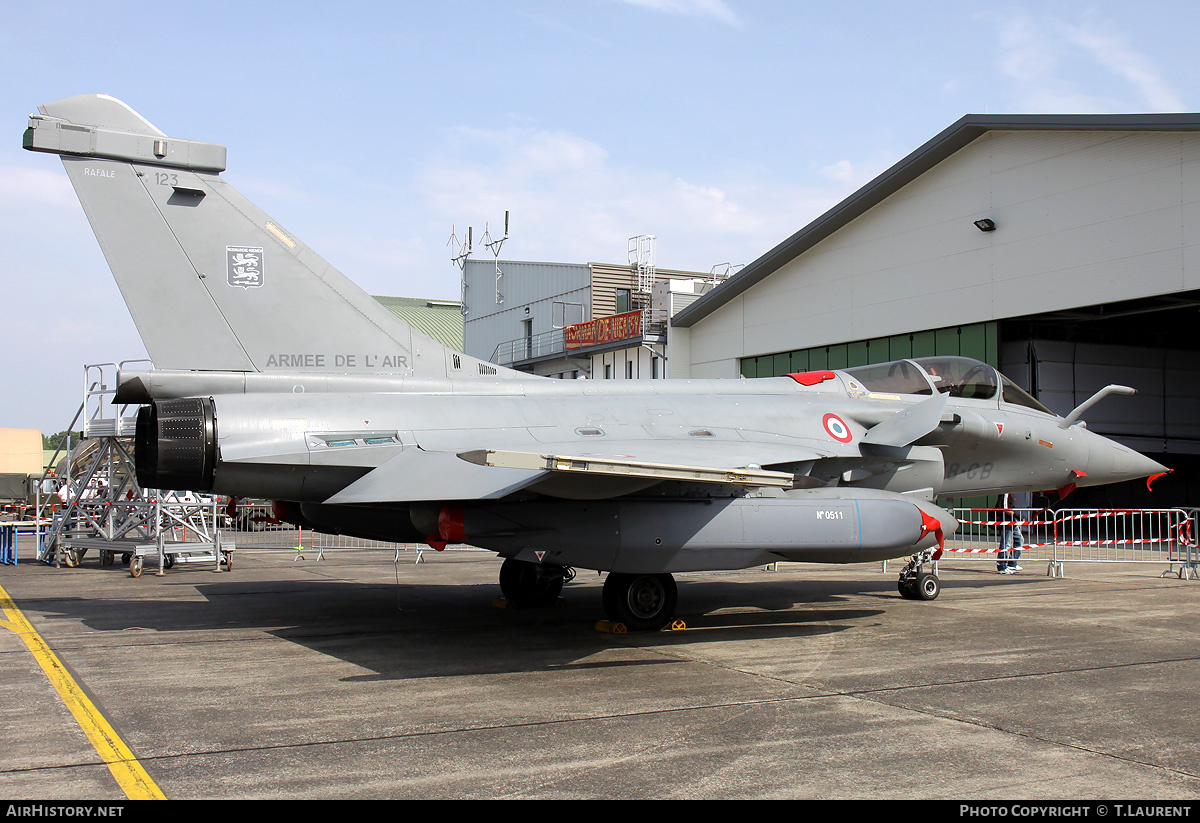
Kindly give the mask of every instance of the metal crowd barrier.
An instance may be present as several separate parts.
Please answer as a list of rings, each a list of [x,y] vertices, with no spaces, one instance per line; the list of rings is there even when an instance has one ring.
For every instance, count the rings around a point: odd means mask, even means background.
[[[233,516],[229,517],[225,508],[229,533],[236,539],[239,550],[266,550],[292,552],[294,560],[323,560],[327,551],[356,550],[378,550],[393,552],[395,563],[411,553],[413,563],[423,562],[425,552],[435,551],[426,543],[399,543],[375,540],[341,534],[328,534],[298,527],[292,524],[276,521],[269,505],[241,502],[235,508]],[[486,552],[487,550],[460,544],[447,545],[445,551],[465,551]]]
[[[17,565],[19,558],[19,547],[23,541],[32,541],[33,548],[32,557],[37,558],[45,533],[36,520],[10,520],[0,522],[0,565]]]
[[[1166,564],[1169,568],[1163,574],[1173,573],[1182,578],[1195,578],[1198,557],[1195,537],[1197,510],[1177,509],[1056,509],[951,509],[960,524],[958,531],[947,541],[945,552],[956,557],[995,560],[1004,530],[1020,527],[1024,537],[1021,562],[1047,562],[1048,574],[1061,576],[1064,564],[1073,562],[1144,563]]]
[[[1200,578],[1200,509],[1028,509],[958,508],[949,510],[960,521],[958,531],[945,542],[946,559],[975,559],[996,562],[1003,530],[1020,527],[1023,532],[1022,563],[1047,563],[1047,573],[1061,577],[1066,563],[1155,563],[1168,566],[1162,575],[1174,574],[1183,579]],[[392,550],[396,562],[411,552],[418,564],[430,547],[423,543],[396,543],[317,532],[274,520],[270,505],[240,502],[233,512],[208,500],[184,503],[157,500],[157,509],[144,501],[108,503],[105,521],[110,538],[116,532],[148,530],[145,519],[156,519],[164,535],[181,542],[209,540],[217,527],[239,548],[293,552],[295,560],[323,560],[325,550]],[[42,538],[53,519],[35,517],[32,522],[0,522],[0,563],[16,563],[18,528],[36,539],[40,557]],[[475,547],[451,544],[446,550],[486,551]],[[85,506],[82,517],[93,520]],[[123,528],[112,528],[118,520]]]
[[[17,561],[17,532],[18,526],[14,523],[0,523],[0,564],[7,565],[16,565]]]
[[[296,560],[323,560],[327,550],[380,550],[393,553],[397,563],[406,555],[415,563],[422,563],[424,552],[434,550],[425,543],[398,543],[317,532],[275,519],[270,504],[239,501],[232,511],[212,498],[182,501],[165,494],[158,498],[85,503],[76,507],[71,525],[63,523],[60,512],[27,521],[15,521],[17,512],[0,513],[0,563],[15,563],[17,539],[36,536],[38,558],[50,560],[53,556],[43,551],[43,538],[53,530],[60,543],[83,545],[85,538],[99,538],[88,543],[86,549],[100,548],[102,565],[111,565],[111,559],[102,555],[111,542],[113,553],[133,552],[119,539],[139,537],[145,542],[155,540],[158,534],[180,552],[192,543],[207,543],[214,540],[219,530],[225,545],[236,546],[238,550],[259,550],[291,553]],[[60,553],[67,566],[79,565],[84,552],[64,550]],[[445,549],[455,551],[486,551],[475,547],[452,543]]]

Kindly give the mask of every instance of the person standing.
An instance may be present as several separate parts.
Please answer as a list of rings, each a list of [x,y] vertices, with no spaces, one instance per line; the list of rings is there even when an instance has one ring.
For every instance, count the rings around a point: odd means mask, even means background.
[[[1022,524],[1023,512],[1014,510],[1020,506],[1021,498],[1030,496],[1007,493],[1000,496],[998,503],[1000,519],[1011,524],[1002,527],[997,562],[997,572],[1001,574],[1013,574],[1023,569],[1018,563],[1024,544],[1024,534]]]

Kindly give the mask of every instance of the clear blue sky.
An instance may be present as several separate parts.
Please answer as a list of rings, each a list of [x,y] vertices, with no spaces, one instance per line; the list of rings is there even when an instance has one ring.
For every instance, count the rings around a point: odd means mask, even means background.
[[[0,142],[0,276],[3,281],[1,426],[63,429],[80,401],[82,364],[145,356],[122,301],[57,159],[19,149],[27,114],[43,102],[95,91],[119,97],[170,136],[220,142],[229,148],[227,179],[369,292],[408,296],[457,298],[458,282],[446,243],[453,228],[500,226],[506,208],[513,213],[506,259],[622,262],[630,235],[656,234],[659,266],[707,271],[716,263],[748,263],[966,113],[1197,111],[1200,104],[1195,32],[1200,31],[1200,3],[1043,2],[1010,4],[851,2],[837,4],[772,0],[443,0],[435,2],[141,3],[9,2],[0,3],[0,110],[9,138]]]

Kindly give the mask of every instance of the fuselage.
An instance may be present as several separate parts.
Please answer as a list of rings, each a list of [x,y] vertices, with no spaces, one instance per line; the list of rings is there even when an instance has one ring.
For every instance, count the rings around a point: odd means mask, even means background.
[[[485,380],[376,382],[367,386],[309,375],[182,376],[161,394],[197,395],[209,387],[214,410],[213,475],[192,484],[220,493],[322,503],[348,483],[408,449],[456,454],[483,449],[614,457],[663,456],[655,461],[728,466],[786,466],[807,487],[877,488],[904,493],[929,490],[926,498],[1040,490],[1107,483],[1160,471],[1158,464],[1077,424],[1069,426],[985,364],[963,358],[927,358],[861,368],[765,379],[634,381]],[[886,446],[870,444],[867,432],[886,420],[940,394],[948,395],[935,425],[910,442]],[[423,500],[424,478],[413,477],[393,488],[393,502]]]

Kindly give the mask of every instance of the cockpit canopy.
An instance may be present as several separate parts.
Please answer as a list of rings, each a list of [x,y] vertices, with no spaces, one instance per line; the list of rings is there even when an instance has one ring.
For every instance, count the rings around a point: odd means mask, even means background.
[[[894,361],[846,369],[847,373],[863,384],[866,389],[874,393],[929,395],[936,391],[958,398],[989,400],[996,398],[998,393],[1003,402],[1021,406],[1052,415],[1051,411],[990,365],[974,359],[954,356],[935,356]]]

